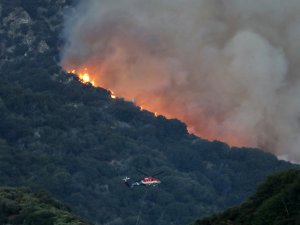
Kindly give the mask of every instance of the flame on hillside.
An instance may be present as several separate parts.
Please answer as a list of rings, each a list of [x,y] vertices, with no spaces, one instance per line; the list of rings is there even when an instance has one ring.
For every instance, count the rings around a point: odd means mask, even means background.
[[[66,72],[71,73],[77,75],[82,83],[87,84],[92,84],[92,86],[98,87],[96,86],[102,87],[101,85],[97,85],[94,78],[92,78],[92,75],[88,72],[88,68],[85,67],[83,71],[80,71],[79,69],[78,73],[75,69],[69,70]],[[109,90],[110,91],[110,95],[112,99],[116,99],[117,97],[115,93],[113,92],[115,91]]]
[[[112,99],[116,99],[116,96],[114,92],[113,91],[109,91],[111,92],[111,97]]]
[[[87,71],[89,70],[86,68],[85,67],[84,71],[80,72],[79,70],[78,73],[75,69],[69,70],[68,69],[68,73],[76,74],[79,78],[81,82],[86,84],[89,83],[93,85],[94,87],[95,85],[95,81],[92,79],[91,78],[89,73]]]
[[[67,70],[68,73],[71,73],[77,75],[82,83],[87,84],[91,84],[96,87],[102,87],[109,90],[111,98],[115,99],[118,97],[124,98],[126,100],[131,101],[137,105],[140,109],[141,111],[146,110],[153,112],[154,116],[156,117],[160,115],[163,115],[168,118],[174,118],[175,116],[176,115],[171,115],[166,112],[150,102],[144,102],[144,104],[142,104],[143,100],[140,98],[135,99],[135,98],[129,95],[121,95],[117,96],[115,92],[110,89],[112,88],[99,80],[97,75],[92,75],[95,73],[90,73],[88,68],[86,67],[82,70],[78,69],[78,70],[75,69]]]
[[[300,158],[300,129],[299,123],[300,107],[299,100],[300,90],[299,61],[300,7],[300,1],[274,1],[264,0],[249,1],[245,0],[215,1],[206,0],[196,1],[154,1],[140,0],[138,5],[135,0],[122,0],[122,4],[117,1],[91,0],[80,2],[66,18],[63,34],[66,44],[61,53],[61,65],[66,68],[84,69],[85,65],[89,69],[90,79],[95,81],[95,85],[116,91],[116,95],[131,101],[134,97],[135,104],[168,117],[175,117],[183,121],[188,125],[189,131],[211,140],[218,139],[234,145],[255,146],[262,147],[280,155],[288,155],[289,159]]]
[[[211,130],[204,125],[200,127],[198,122],[196,126],[194,126],[195,120],[208,120],[204,116],[198,118],[190,117],[186,114],[180,114],[181,110],[170,110],[166,101],[162,96],[147,96],[149,95],[141,96],[134,96],[135,93],[129,89],[125,92],[122,90],[117,90],[119,94],[118,95],[112,90],[114,85],[105,82],[105,76],[90,71],[94,71],[92,67],[89,71],[85,66],[84,69],[72,69],[67,72],[77,75],[82,83],[87,84],[89,83],[96,87],[101,87],[106,89],[110,91],[110,95],[112,99],[116,99],[118,97],[123,98],[128,101],[131,101],[140,108],[141,111],[146,110],[152,112],[155,117],[162,115],[169,119],[176,118],[182,121],[187,124],[187,128],[189,133],[201,136],[209,140],[221,140],[226,142],[232,146],[245,146],[245,142],[250,147],[252,140],[249,140],[249,137],[241,138],[241,135],[237,136],[232,135],[233,131],[226,133],[222,133],[216,134],[214,129]],[[180,108],[183,106],[177,106]],[[236,132],[239,133],[238,129]]]

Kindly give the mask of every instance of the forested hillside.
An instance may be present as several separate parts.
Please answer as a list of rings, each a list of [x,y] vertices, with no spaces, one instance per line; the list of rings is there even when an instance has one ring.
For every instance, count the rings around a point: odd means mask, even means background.
[[[58,50],[62,45],[63,41],[60,37],[63,17],[68,1],[52,0],[30,1],[13,0],[0,2],[0,37],[1,41],[0,58],[0,186],[28,186],[35,190],[45,189],[72,207],[75,212],[97,224],[135,224],[139,217],[139,224],[185,224],[200,216],[206,215],[240,203],[255,190],[256,185],[272,172],[293,167],[290,163],[280,161],[274,156],[257,149],[241,148],[230,148],[227,144],[216,141],[212,142],[188,134],[185,124],[175,119],[168,120],[162,116],[156,117],[153,113],[141,110],[131,102],[111,98],[109,91],[101,88],[96,88],[89,84],[82,84],[75,75],[66,73],[58,64],[59,58]],[[160,178],[163,184],[154,188],[145,188],[127,189],[122,182],[123,176],[129,176],[133,179],[141,179],[136,169],[142,169],[150,173],[163,170],[165,175]]]
[[[248,200],[238,207],[227,210],[223,213],[212,217],[197,221],[193,225],[249,225],[247,224],[256,225],[296,225],[300,224],[300,170],[291,170],[289,171],[277,174],[270,177],[261,185],[259,187],[255,194],[248,199]]]
[[[71,210],[66,206],[52,198],[48,194],[44,192],[36,193],[35,194],[28,190],[23,188],[8,188],[0,187],[0,224],[21,225],[91,225],[91,224],[82,220],[78,217],[72,215]]]

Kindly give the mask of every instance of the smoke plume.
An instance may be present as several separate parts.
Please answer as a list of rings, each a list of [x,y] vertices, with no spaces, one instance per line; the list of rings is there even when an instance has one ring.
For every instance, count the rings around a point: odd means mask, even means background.
[[[262,147],[278,155],[282,155],[296,161],[300,161],[300,49],[300,0],[294,0],[138,0],[84,0],[66,16],[65,27],[66,46],[62,51],[62,65],[67,69],[81,70],[87,67],[97,85],[113,90],[119,96],[129,99],[134,99],[137,105],[170,117],[176,117],[187,123],[190,131],[208,139],[218,139],[233,145]]]

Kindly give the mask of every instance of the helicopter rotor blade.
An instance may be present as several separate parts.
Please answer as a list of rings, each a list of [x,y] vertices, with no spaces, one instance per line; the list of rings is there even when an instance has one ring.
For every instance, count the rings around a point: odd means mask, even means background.
[[[161,171],[151,176],[153,177],[157,176],[165,172],[163,171]]]
[[[138,172],[148,177],[149,177],[149,174],[147,174],[144,172],[138,169],[137,170]]]

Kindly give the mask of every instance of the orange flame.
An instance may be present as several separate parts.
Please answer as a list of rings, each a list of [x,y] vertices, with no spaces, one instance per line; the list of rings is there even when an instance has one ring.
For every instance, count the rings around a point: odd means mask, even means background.
[[[147,110],[154,113],[154,116],[162,115],[168,118],[177,118],[187,124],[188,128],[188,132],[192,134],[198,135],[209,140],[219,140],[224,141],[228,143],[232,146],[244,146],[246,145],[251,146],[251,140],[248,140],[248,137],[244,137],[240,135],[235,137],[231,132],[225,133],[227,132],[217,134],[212,130],[206,127],[203,127],[198,125],[194,126],[195,119],[185,115],[182,115],[174,110],[173,111],[169,108],[165,106],[160,104],[160,100],[159,98],[155,101],[146,101],[150,98],[142,98],[130,95],[130,90],[125,93],[120,93],[120,97],[132,102],[141,108],[139,110]],[[85,84],[89,83],[96,87],[102,87],[107,89],[110,91],[110,95],[112,99],[116,99],[118,95],[113,91],[111,90],[112,86],[111,84],[105,82],[105,78],[100,74],[96,76],[88,72],[88,67],[83,69],[76,70],[74,69],[68,70],[69,73],[73,73],[79,77],[81,82]],[[200,117],[197,121],[206,119],[208,119],[204,117]]]
[[[112,99],[116,99],[116,96],[113,91],[109,91],[111,92],[111,97]]]
[[[75,69],[70,70],[66,71],[69,73],[76,74],[79,78],[81,82],[86,84],[89,83],[93,85],[94,87],[95,85],[95,81],[90,78],[90,74],[87,71],[87,67],[86,69],[85,67],[84,72],[78,72],[77,74]]]
[[[87,67],[86,69],[85,67],[83,72],[76,72],[76,70],[75,69],[69,70],[66,72],[71,73],[77,75],[82,83],[87,84],[89,83],[93,85],[94,86],[96,86],[95,80],[90,77],[92,77],[89,73]],[[111,94],[110,95],[112,99],[116,99],[117,97],[114,92],[115,91],[109,90]],[[98,84],[97,86],[99,86]]]

